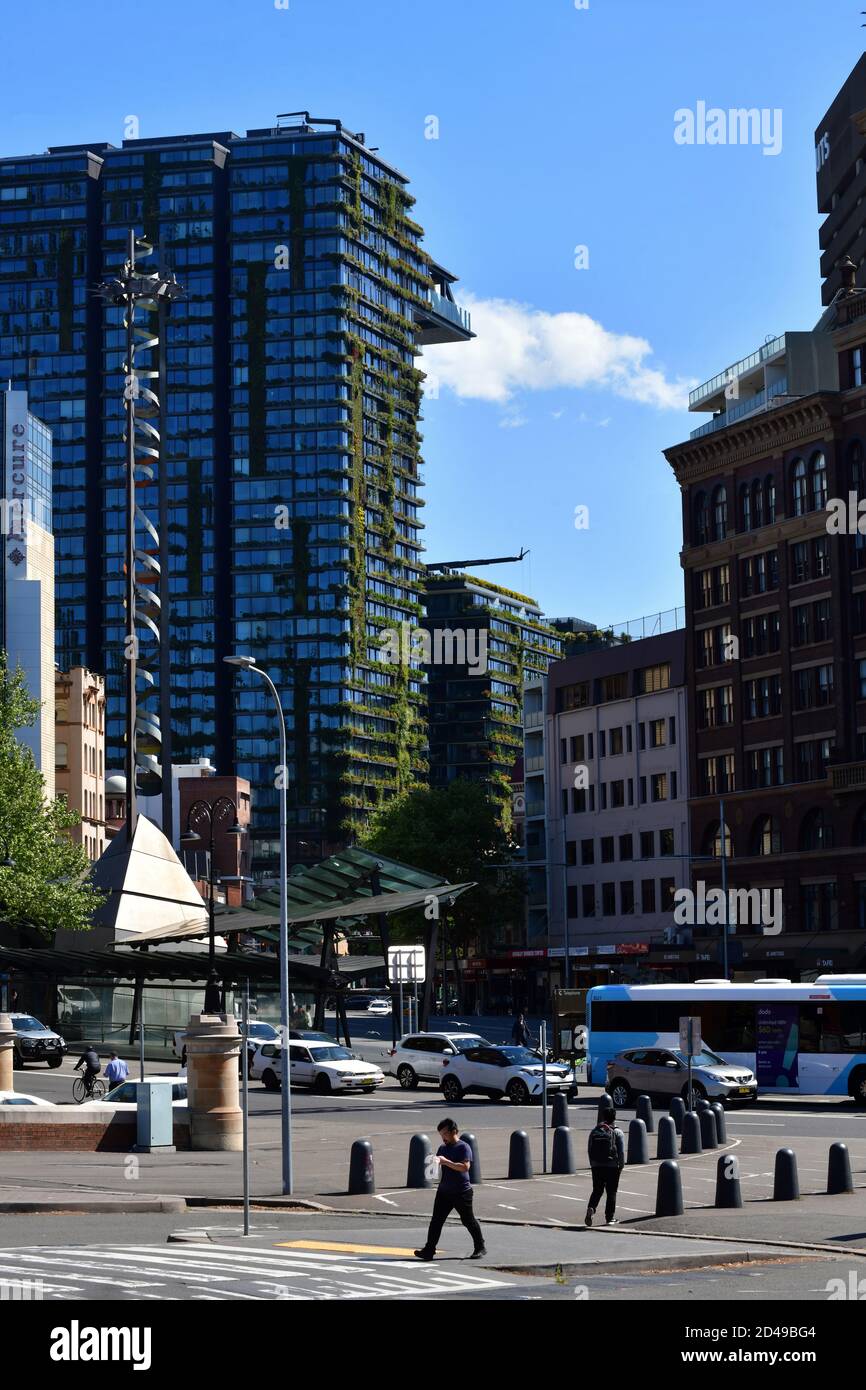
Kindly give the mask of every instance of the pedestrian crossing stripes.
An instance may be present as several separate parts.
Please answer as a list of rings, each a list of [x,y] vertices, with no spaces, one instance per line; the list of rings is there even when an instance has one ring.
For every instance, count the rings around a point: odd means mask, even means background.
[[[482,1272],[470,1273],[370,1252],[259,1246],[209,1243],[160,1246],[105,1244],[89,1246],[39,1246],[0,1250],[0,1285],[14,1281],[38,1281],[43,1299],[67,1300],[146,1299],[260,1300],[345,1300],[463,1296],[507,1287],[515,1281]]]

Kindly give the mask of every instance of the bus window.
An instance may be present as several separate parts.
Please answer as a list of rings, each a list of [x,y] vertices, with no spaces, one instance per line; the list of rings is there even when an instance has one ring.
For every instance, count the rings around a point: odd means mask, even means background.
[[[830,1003],[821,1005],[820,1024],[820,1052],[825,1053],[857,1053],[866,1051],[866,1006],[862,1003]]]

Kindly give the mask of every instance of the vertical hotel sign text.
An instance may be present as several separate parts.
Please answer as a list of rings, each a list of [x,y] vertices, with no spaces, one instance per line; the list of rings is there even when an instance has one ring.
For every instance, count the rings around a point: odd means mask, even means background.
[[[26,572],[27,528],[26,522],[28,489],[27,485],[28,465],[28,431],[26,397],[23,393],[5,392],[5,453],[6,463],[4,521],[3,532],[6,581]]]

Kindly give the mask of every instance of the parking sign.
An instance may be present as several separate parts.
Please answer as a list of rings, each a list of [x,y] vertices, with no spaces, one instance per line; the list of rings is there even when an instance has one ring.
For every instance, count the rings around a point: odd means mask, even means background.
[[[701,1021],[699,1016],[684,1016],[679,1018],[680,1044],[680,1049],[685,1057],[698,1055],[702,1050],[701,1027]]]

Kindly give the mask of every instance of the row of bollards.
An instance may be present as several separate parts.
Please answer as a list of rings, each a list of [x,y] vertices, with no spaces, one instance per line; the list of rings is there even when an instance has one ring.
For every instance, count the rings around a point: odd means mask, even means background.
[[[714,1206],[721,1209],[742,1208],[744,1204],[740,1182],[739,1161],[736,1155],[728,1153],[718,1157]],[[672,1159],[665,1159],[659,1167],[655,1216],[681,1215],[683,1211],[682,1186],[679,1165]],[[796,1156],[790,1148],[778,1149],[775,1157],[773,1201],[795,1201],[800,1199],[799,1181]],[[828,1195],[853,1193],[854,1189],[848,1150],[844,1143],[838,1142],[831,1145],[829,1152],[827,1190]]]

